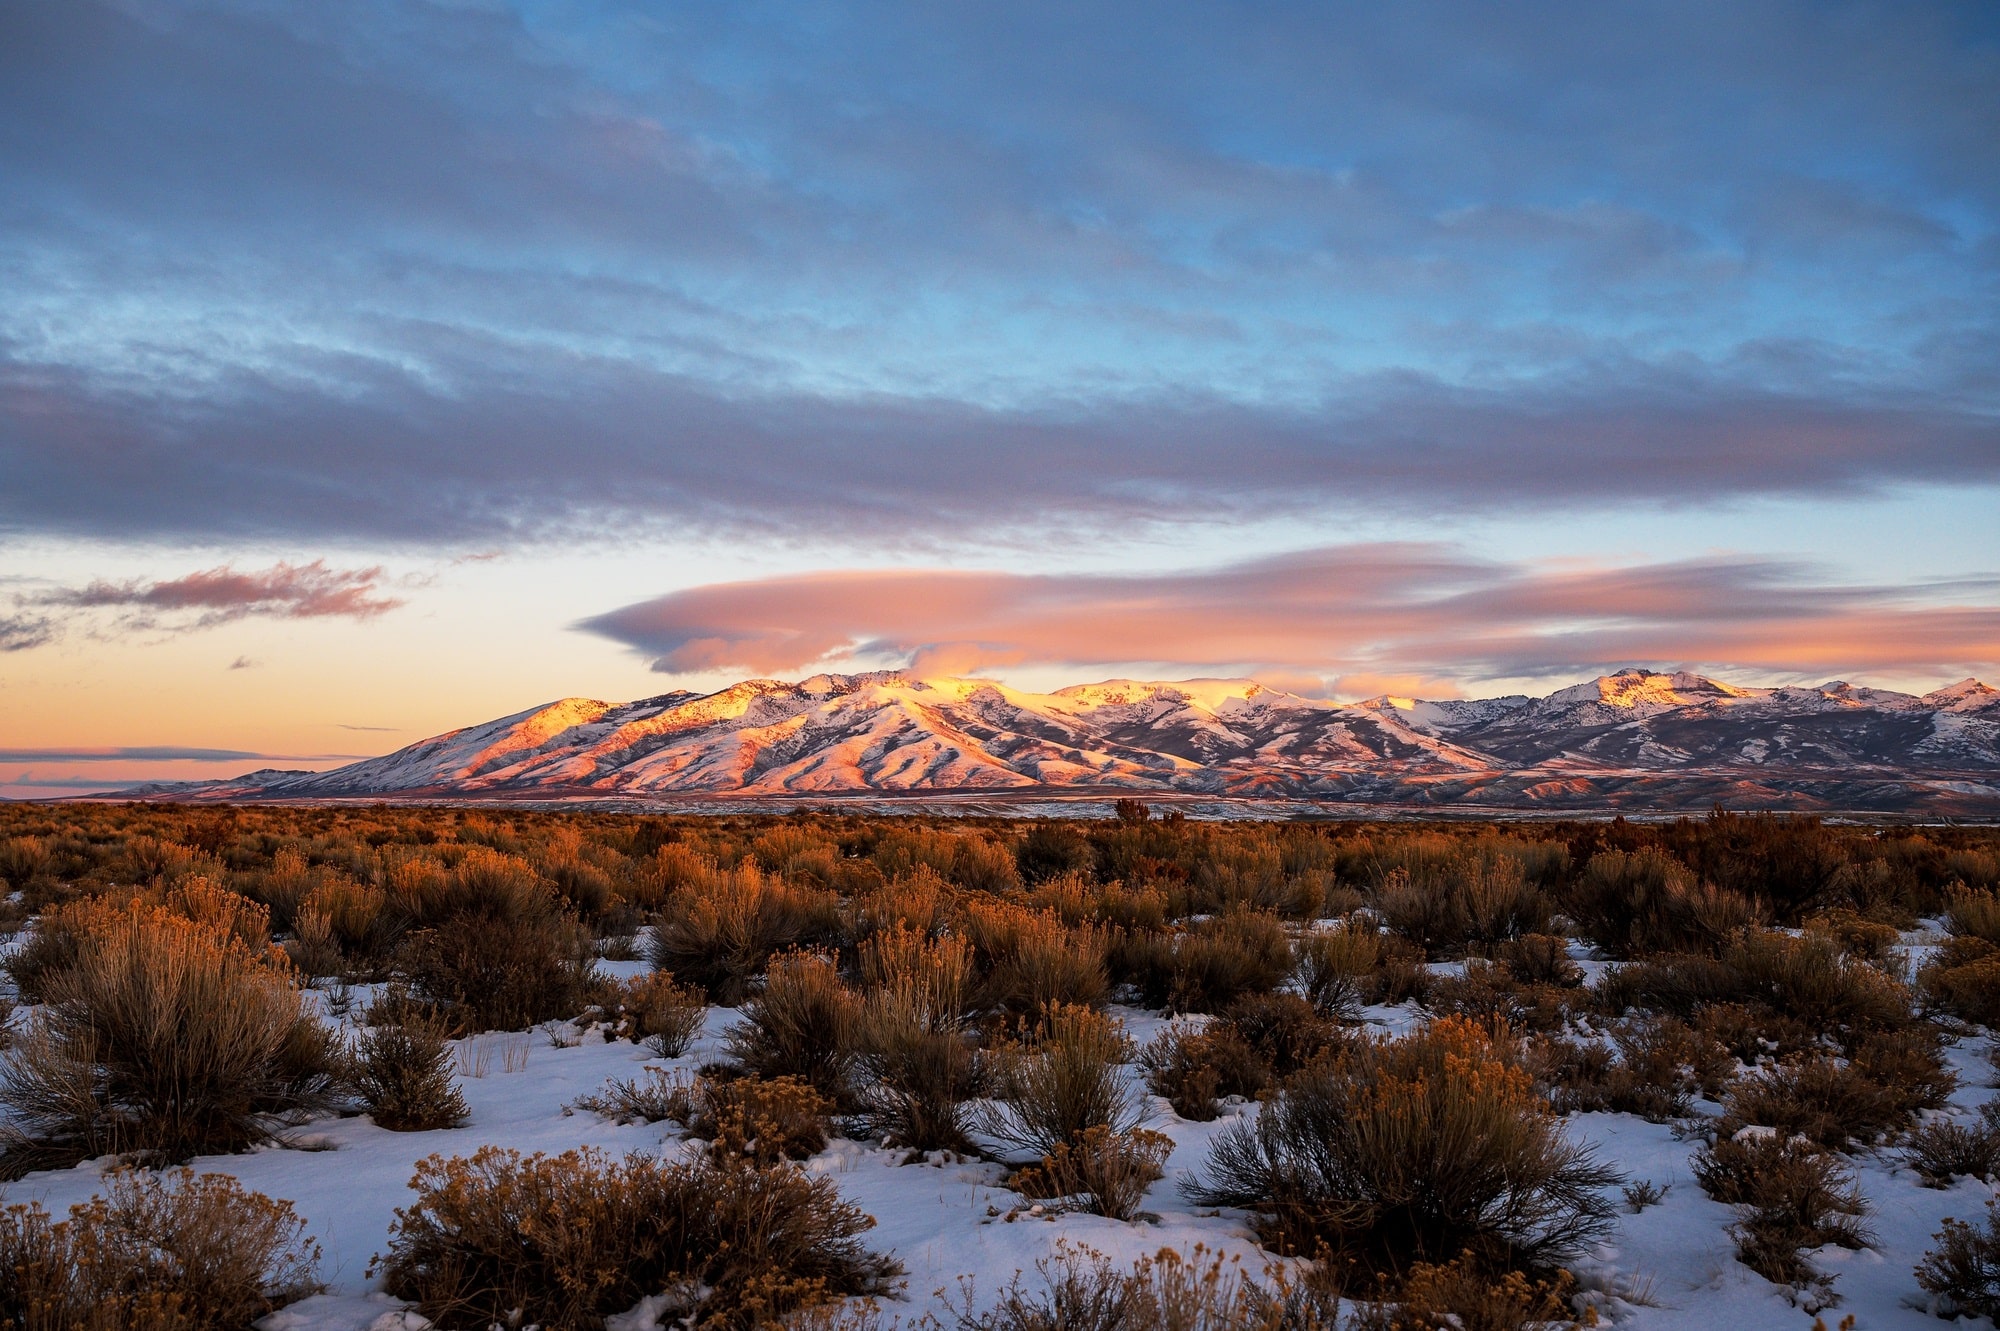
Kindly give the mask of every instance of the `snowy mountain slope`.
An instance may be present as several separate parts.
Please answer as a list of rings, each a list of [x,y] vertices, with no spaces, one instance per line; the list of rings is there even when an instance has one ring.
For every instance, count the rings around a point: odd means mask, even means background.
[[[1246,680],[1109,681],[1034,695],[981,679],[922,679],[895,672],[742,682],[709,695],[678,692],[617,705],[574,697],[423,741],[392,754],[323,773],[263,772],[201,788],[148,792],[160,798],[550,797],[821,796],[1126,790],[1217,797],[1559,808],[1726,803],[1799,807],[2000,809],[2000,693],[1971,680],[1920,697],[1834,682],[1814,688],[1745,689],[1691,674],[1625,671],[1538,697],[1435,701],[1382,697],[1348,705],[1304,697]]]

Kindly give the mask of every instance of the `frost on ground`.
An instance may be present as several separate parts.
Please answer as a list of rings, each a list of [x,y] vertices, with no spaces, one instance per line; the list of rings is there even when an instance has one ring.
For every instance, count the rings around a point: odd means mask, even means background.
[[[689,1149],[673,1124],[619,1125],[567,1106],[648,1066],[691,1069],[717,1057],[738,1012],[717,1007],[687,1055],[666,1061],[633,1044],[571,1029],[477,1036],[454,1044],[471,1121],[456,1130],[397,1133],[378,1128],[365,1116],[324,1119],[290,1132],[285,1145],[192,1162],[198,1171],[230,1173],[252,1190],[291,1202],[325,1250],[321,1273],[329,1289],[266,1318],[264,1331],[415,1331],[423,1320],[383,1293],[370,1273],[419,1159],[430,1154],[468,1155],[484,1144],[555,1153],[577,1146],[672,1156]],[[1079,1213],[1053,1214],[1001,1186],[1002,1166],[939,1152],[911,1164],[906,1152],[838,1138],[806,1163],[877,1221],[867,1240],[906,1268],[900,1296],[883,1302],[883,1313],[909,1321],[968,1295],[979,1303],[1065,1242],[1101,1251],[1122,1266],[1164,1248],[1235,1255],[1252,1271],[1267,1262],[1240,1213],[1197,1209],[1180,1192],[1181,1179],[1201,1166],[1212,1138],[1259,1107],[1231,1104],[1211,1123],[1188,1122],[1153,1096],[1150,1126],[1174,1141],[1164,1177],[1146,1194],[1146,1218],[1130,1224]],[[1815,1315],[1736,1261],[1729,1233],[1735,1212],[1709,1199],[1693,1181],[1690,1159],[1699,1144],[1630,1114],[1571,1115],[1568,1129],[1631,1179],[1651,1181],[1665,1196],[1636,1214],[1621,1202],[1614,1232],[1576,1265],[1581,1288],[1596,1297],[1602,1322],[1641,1331],[1681,1328],[1810,1328]],[[1946,1217],[1976,1218],[1996,1189],[1968,1178],[1947,1189],[1925,1188],[1892,1148],[1858,1158],[1872,1242],[1858,1253],[1832,1248],[1811,1255],[1840,1298],[1827,1323],[1852,1314],[1856,1329],[1941,1327],[1910,1273]],[[6,1203],[37,1201],[58,1215],[101,1190],[108,1159],[35,1174],[4,1186]],[[1949,1051],[1962,1083],[1948,1112],[1966,1118],[1994,1094],[1983,1040],[1967,1039]],[[1369,1024],[1397,1032],[1417,1025],[1421,1015],[1404,1005],[1367,1009]],[[1163,1023],[1156,1014],[1119,1008],[1131,1034],[1143,1045]],[[617,1331],[649,1331],[657,1322],[644,1305],[614,1322]],[[606,963],[613,973],[640,974],[640,963]]]

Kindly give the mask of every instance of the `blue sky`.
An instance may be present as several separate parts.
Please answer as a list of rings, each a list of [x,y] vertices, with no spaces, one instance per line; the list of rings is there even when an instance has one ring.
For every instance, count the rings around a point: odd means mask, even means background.
[[[1855,655],[1875,676],[1910,685],[1992,666],[2000,505],[2000,12],[1987,5],[887,6],[75,3],[0,10],[0,648],[0,721],[22,747],[159,745],[319,753],[302,726],[337,726],[314,670],[340,659],[418,730],[562,694],[657,690],[652,646],[576,626],[707,584],[863,569],[1189,575],[1298,552],[1423,541],[1487,567],[1783,562],[1802,601],[1839,588],[1857,604],[1970,609],[1955,637]],[[294,597],[138,614],[195,573],[304,567],[395,581],[396,608],[353,615]],[[1558,620],[1531,625],[1547,660],[1378,659],[1369,669],[1467,690],[1616,664]],[[1021,677],[1098,671],[1104,652],[1034,640],[982,644]],[[1354,663],[1214,657],[1127,662],[1169,673],[1275,670],[1339,681]],[[1762,677],[1811,674],[1841,653],[1833,651],[1668,662]],[[137,679],[173,681],[143,711],[120,701]]]

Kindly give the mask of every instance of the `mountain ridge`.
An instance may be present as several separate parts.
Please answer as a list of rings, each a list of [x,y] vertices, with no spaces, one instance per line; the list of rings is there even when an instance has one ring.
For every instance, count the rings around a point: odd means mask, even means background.
[[[1034,695],[992,680],[883,672],[742,681],[712,693],[672,692],[622,703],[563,698],[325,772],[261,771],[218,782],[144,788],[123,797],[175,799],[486,799],[619,800],[1024,797],[1086,793],[1356,805],[1588,810],[1765,807],[1991,816],[2000,813],[2000,693],[1972,678],[1920,696],[1833,682],[1813,687],[1746,688],[1693,674],[1629,669],[1536,697],[1433,701],[1384,695],[1349,704],[1309,698],[1253,680],[1107,680]]]

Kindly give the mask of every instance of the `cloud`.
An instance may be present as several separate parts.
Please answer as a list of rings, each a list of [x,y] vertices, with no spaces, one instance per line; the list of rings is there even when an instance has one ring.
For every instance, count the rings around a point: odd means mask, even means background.
[[[0,749],[0,763],[49,763],[153,761],[234,762],[272,759],[285,756],[235,750],[168,746],[80,748],[76,747]]]
[[[128,607],[141,612],[193,612],[193,627],[207,627],[254,615],[288,618],[344,617],[365,620],[402,606],[402,600],[382,594],[383,571],[379,566],[355,570],[329,569],[322,559],[303,565],[280,563],[262,571],[239,571],[227,565],[163,581],[93,582],[85,588],[51,593],[44,598],[46,603],[81,608]]]
[[[387,593],[385,571],[379,566],[355,569],[331,568],[322,559],[305,564],[278,563],[266,569],[244,571],[225,565],[166,580],[94,581],[82,588],[64,588],[16,598],[17,602],[50,612],[0,618],[0,650],[20,650],[54,641],[71,622],[100,622],[108,611],[110,627],[122,632],[183,632],[207,629],[251,617],[290,619],[346,618],[364,621],[401,607],[406,601]],[[259,663],[240,655],[229,666],[230,671],[252,668]]]
[[[0,615],[0,652],[20,651],[47,644],[58,636],[58,626],[49,616],[35,614]]]
[[[1337,676],[1344,692],[1359,684],[1546,676],[1634,664],[1724,667],[1775,673],[1944,672],[1990,668],[2000,660],[2000,577],[1916,587],[1837,584],[1797,564],[1765,559],[1716,559],[1611,567],[1517,564],[1478,559],[1441,543],[1333,546],[1209,570],[1121,575],[1039,575],[953,571],[838,572],[695,587],[594,617],[578,626],[646,652],[660,672],[790,672],[844,660],[879,661],[960,672],[1003,664],[1152,665],[1191,671],[1222,669]]]
[[[246,656],[238,656],[228,667],[229,671],[234,671],[257,668],[260,663]]]
[[[1456,511],[1879,490],[1907,482],[2000,483],[1995,49],[1983,20],[1949,4],[1853,4],[1835,25],[1807,5],[1637,9],[1558,4],[1527,29],[1477,5],[1127,6],[860,8],[818,18],[695,6],[663,22],[587,5],[527,17],[506,6],[73,3],[0,11],[0,169],[10,187],[0,246],[0,531],[124,537],[344,536],[468,546],[692,524],[862,538],[888,524],[912,537],[1343,507]]]

